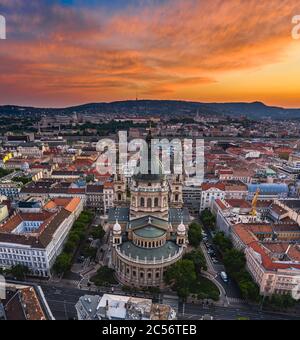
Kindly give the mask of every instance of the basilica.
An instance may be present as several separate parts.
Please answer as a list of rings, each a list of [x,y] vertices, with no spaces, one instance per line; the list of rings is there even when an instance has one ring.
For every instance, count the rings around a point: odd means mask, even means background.
[[[164,284],[164,272],[172,265],[183,257],[188,241],[188,227],[190,220],[188,209],[183,209],[182,186],[182,176],[166,176],[162,173],[158,174],[151,174],[151,169],[148,174],[137,174],[133,176],[127,191],[126,184],[119,175],[115,180],[116,207],[110,210],[108,222],[112,232],[112,264],[119,282],[125,285],[140,288],[153,287],[162,288]],[[128,207],[124,203],[128,196],[128,203]]]

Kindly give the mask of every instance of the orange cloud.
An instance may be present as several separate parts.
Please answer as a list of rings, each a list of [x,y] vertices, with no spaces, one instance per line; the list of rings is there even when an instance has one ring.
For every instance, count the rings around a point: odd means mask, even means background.
[[[104,10],[65,8],[56,5],[49,8],[36,5],[32,13],[24,16],[21,10],[10,17],[16,29],[10,33],[11,38],[0,44],[0,102],[5,103],[17,103],[58,106],[84,102],[133,98],[137,92],[141,95],[150,98],[168,98],[202,100],[210,99],[221,100],[233,100],[242,98],[241,89],[245,88],[244,100],[255,99],[266,100],[270,103],[275,95],[265,89],[263,99],[253,86],[250,97],[247,85],[247,77],[230,86],[232,94],[228,97],[228,85],[223,79],[237,73],[244,74],[252,70],[256,72],[264,67],[288,62],[287,52],[293,43],[291,36],[291,19],[293,15],[300,14],[300,5],[292,0],[246,1],[240,0],[214,1],[190,0],[180,1],[174,0],[136,8],[128,8],[108,16]],[[280,100],[282,104],[300,105],[286,92]],[[286,77],[286,84],[294,83],[294,76],[290,70]],[[218,91],[214,97],[213,88]],[[269,83],[264,79],[267,88]]]

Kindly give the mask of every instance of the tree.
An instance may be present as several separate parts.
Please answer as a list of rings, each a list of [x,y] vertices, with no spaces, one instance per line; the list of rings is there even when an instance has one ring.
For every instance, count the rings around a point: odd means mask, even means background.
[[[25,280],[26,277],[29,273],[30,272],[28,267],[21,265],[17,265],[12,267],[11,268],[9,272],[16,280],[20,281]]]
[[[77,245],[79,243],[80,239],[79,235],[78,234],[78,233],[71,231],[69,237],[69,241],[72,242]]]
[[[184,259],[189,260],[191,260],[194,264],[197,272],[200,273],[201,273],[202,270],[206,271],[207,269],[207,265],[206,260],[201,250],[199,249],[197,250],[195,250],[185,255]]]
[[[97,239],[102,240],[105,235],[105,232],[103,228],[101,227],[103,226],[98,226],[100,227],[94,228],[95,229],[91,232],[91,236],[95,239]]]
[[[95,259],[97,254],[97,249],[92,247],[86,246],[85,246],[82,251],[81,253],[82,255],[83,256],[87,258]]]
[[[233,248],[234,249],[228,250],[225,254],[223,261],[224,259],[224,264],[229,274],[233,274],[241,272],[245,267],[246,265],[246,259],[244,253],[238,250]]]
[[[110,286],[116,284],[117,284],[117,282],[114,275],[114,270],[108,267],[104,267],[106,266],[100,268],[95,276],[91,278],[91,282],[94,282],[95,285],[100,287],[103,286]]]
[[[69,239],[67,243],[65,244],[64,248],[64,252],[69,253],[67,254],[72,254],[76,248],[77,247],[77,243],[70,239]]]
[[[93,175],[87,175],[86,178],[86,182],[89,183],[93,182],[95,178],[95,176]]]
[[[209,209],[205,209],[202,213],[200,218],[201,218],[202,223],[207,227],[214,230],[215,229],[216,219],[214,215],[213,215]]]
[[[200,224],[194,222],[189,226],[189,230],[188,235],[190,245],[191,245],[194,247],[198,247],[200,244],[203,238],[202,233],[202,228]]]
[[[182,260],[179,261],[168,269],[164,277],[166,284],[170,285],[173,289],[177,291],[179,297],[186,299],[191,293],[191,284],[196,282],[197,277],[194,263],[190,260]]]
[[[27,177],[15,177],[11,180],[16,183],[23,183],[21,184],[25,185],[29,183],[32,182],[32,179]]]
[[[257,285],[251,280],[242,280],[239,282],[239,286],[242,295],[245,300],[253,301],[257,301],[258,302],[260,295],[259,289]]]
[[[293,299],[293,297],[289,294],[285,295],[281,295],[275,294],[270,297],[267,297],[265,300],[265,305],[270,308],[282,310],[288,309],[293,307],[296,305],[297,301]]]
[[[61,255],[57,257],[56,261],[53,267],[54,271],[58,274],[62,274],[69,270],[71,266],[72,255],[66,253],[62,253]]]
[[[231,241],[228,237],[227,238],[223,232],[218,232],[215,236],[213,240],[214,243],[218,248],[223,255],[229,250],[232,249],[233,246]]]

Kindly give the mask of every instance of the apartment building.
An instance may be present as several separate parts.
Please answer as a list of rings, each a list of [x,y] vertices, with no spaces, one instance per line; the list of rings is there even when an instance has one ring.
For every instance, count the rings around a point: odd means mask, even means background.
[[[290,294],[296,299],[298,299],[300,295],[300,245],[288,242],[281,242],[269,240],[267,241],[260,241],[258,237],[259,227],[256,233],[247,226],[239,225],[234,227],[232,238],[235,246],[240,249],[243,249],[245,253],[247,262],[247,268],[256,283],[259,285],[261,294],[267,296],[275,294]]]
[[[20,211],[16,213],[4,223],[0,225],[0,267],[5,269],[17,265],[23,265],[28,267],[33,276],[47,277],[51,276],[51,269],[57,257],[61,252],[66,239],[76,219],[83,210],[83,202],[78,198],[69,199],[65,198],[58,198],[50,201],[37,213],[24,213]]]

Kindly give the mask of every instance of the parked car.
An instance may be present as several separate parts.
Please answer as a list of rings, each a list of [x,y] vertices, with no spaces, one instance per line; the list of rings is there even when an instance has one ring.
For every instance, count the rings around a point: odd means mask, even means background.
[[[226,283],[228,283],[228,277],[226,273],[225,272],[221,272],[220,277],[221,275],[222,280]]]

